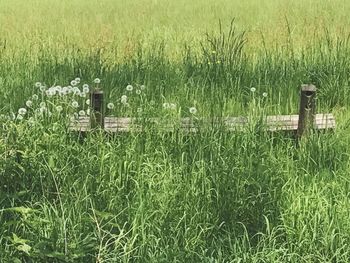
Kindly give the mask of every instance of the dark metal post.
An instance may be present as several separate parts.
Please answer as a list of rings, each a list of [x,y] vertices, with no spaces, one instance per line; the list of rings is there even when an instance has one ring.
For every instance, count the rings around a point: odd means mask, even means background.
[[[97,128],[99,127],[103,129],[104,127],[104,100],[103,91],[99,90],[94,90],[93,92],[92,90],[90,101],[91,99],[91,108],[92,112],[90,114],[90,124],[92,129]]]
[[[315,101],[316,95],[316,87],[313,85],[302,85],[301,88],[300,97],[300,101],[299,116],[297,134],[298,138],[300,138],[305,134],[312,128],[314,127],[315,118],[316,112],[316,105]]]

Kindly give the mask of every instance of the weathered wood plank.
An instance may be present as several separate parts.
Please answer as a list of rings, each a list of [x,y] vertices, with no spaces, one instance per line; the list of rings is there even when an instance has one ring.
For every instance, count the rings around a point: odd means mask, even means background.
[[[174,123],[158,118],[140,119],[134,118],[104,117],[104,129],[109,132],[128,132],[132,130],[139,131],[146,127],[154,127],[163,131],[171,131],[175,129],[180,129],[185,131],[194,132],[202,129],[223,127],[230,131],[242,130],[250,124],[248,117],[231,117],[196,120],[192,120],[189,118],[184,118],[179,121],[179,123]],[[267,116],[263,123],[266,125],[266,129],[272,131],[285,130],[289,130],[293,131],[298,129],[299,115],[277,115],[275,116]],[[333,114],[316,114],[314,121],[314,129],[330,129],[335,128],[336,124]],[[72,121],[70,125],[70,130],[84,132],[91,130],[89,117],[81,117],[76,121]]]

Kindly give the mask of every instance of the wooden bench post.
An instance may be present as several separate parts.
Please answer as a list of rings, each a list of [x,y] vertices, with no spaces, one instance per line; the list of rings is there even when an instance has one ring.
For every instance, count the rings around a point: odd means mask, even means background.
[[[97,128],[99,127],[103,129],[104,127],[104,100],[103,91],[99,90],[93,90],[91,93],[91,98],[90,96],[91,104],[91,109],[92,111],[90,115],[90,123],[91,129]]]
[[[300,138],[307,133],[310,129],[314,127],[315,118],[316,112],[316,105],[315,101],[316,95],[316,87],[313,85],[303,85],[301,86],[300,97],[300,101],[299,116],[297,133],[297,137]]]

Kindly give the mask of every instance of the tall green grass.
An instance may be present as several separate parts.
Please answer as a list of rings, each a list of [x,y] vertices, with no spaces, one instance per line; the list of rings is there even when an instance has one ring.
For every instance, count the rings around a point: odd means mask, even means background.
[[[96,2],[64,1],[60,4],[52,1],[32,2],[34,7],[42,5],[38,16],[30,17],[29,21],[41,24],[46,20],[41,15],[51,5],[66,6],[68,15],[82,12],[82,17],[59,20],[59,11],[52,21],[75,22],[68,32],[72,36],[61,42],[54,42],[63,35],[58,34],[49,39],[53,29],[49,23],[36,34],[43,38],[34,45],[36,37],[32,28],[28,31],[31,37],[18,49],[14,43],[23,37],[11,31],[10,23],[5,27],[0,55],[0,109],[2,114],[16,112],[38,89],[33,84],[38,81],[51,85],[68,85],[69,80],[79,77],[88,83],[98,76],[107,101],[116,104],[116,108],[107,113],[122,116],[138,116],[137,108],[142,107],[142,117],[156,116],[175,120],[179,117],[201,118],[211,116],[250,116],[254,121],[246,130],[233,133],[221,129],[201,130],[197,133],[165,132],[150,128],[143,132],[109,135],[99,132],[90,133],[83,137],[67,132],[67,119],[54,117],[34,122],[2,119],[0,132],[0,262],[349,262],[349,203],[348,199],[349,177],[349,93],[349,44],[347,34],[339,35],[325,27],[301,46],[295,42],[292,20],[283,18],[285,40],[274,46],[269,32],[255,35],[242,29],[239,18],[231,25],[224,15],[220,29],[211,30],[192,41],[187,36],[174,46],[159,32],[156,38],[137,38],[130,40],[131,47],[125,48],[116,40],[104,46],[84,47],[91,39],[73,41],[75,35],[80,36],[79,26],[91,26],[92,21],[82,25],[76,22],[93,13],[91,7],[101,10],[107,9]],[[290,114],[298,112],[299,86],[303,83],[314,83],[318,88],[318,111],[333,112],[337,119],[337,130],[311,133],[308,139],[296,144],[292,133],[269,133],[259,124],[259,118],[268,114]],[[224,14],[227,10],[218,3],[211,2],[204,6],[195,1],[191,6],[194,10],[218,6],[217,12]],[[127,84],[147,86],[141,96],[132,95],[125,90]],[[129,94],[130,108],[124,108],[117,103],[122,94]],[[0,1],[7,12],[18,9],[15,4]],[[170,112],[163,108],[163,103],[176,103],[176,111]],[[115,11],[120,2],[103,1]],[[254,0],[239,4],[244,8],[253,7]],[[140,0],[125,4],[137,10]],[[9,13],[1,12],[0,20],[9,21]],[[274,0],[262,5],[274,10]],[[178,5],[189,12],[194,12],[180,1]],[[190,106],[199,110],[194,116],[189,113]],[[255,22],[254,17],[245,16],[243,21]],[[166,11],[169,2],[158,1]],[[253,51],[257,37],[262,45]],[[301,3],[293,1],[291,11]],[[153,21],[137,30],[146,30]],[[151,4],[144,12],[153,12]],[[174,23],[173,19],[163,18],[168,23]],[[109,16],[98,19],[111,21]],[[30,12],[28,6],[20,12]],[[180,21],[179,28],[186,28]],[[131,16],[120,11],[126,18]],[[196,17],[193,21],[204,21]]]

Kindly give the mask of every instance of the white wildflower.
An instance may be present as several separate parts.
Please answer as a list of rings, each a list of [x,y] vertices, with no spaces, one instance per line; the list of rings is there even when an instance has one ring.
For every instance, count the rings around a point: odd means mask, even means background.
[[[256,89],[257,88],[253,87],[249,90],[254,93],[256,90]]]
[[[265,92],[261,95],[266,98],[268,95],[268,94],[269,93]]]
[[[102,81],[98,78],[95,78],[94,83],[96,84],[98,84]]]
[[[57,105],[59,106],[56,106],[56,111],[58,112],[62,112],[63,111],[63,107],[61,105]]]
[[[83,92],[85,93],[89,93],[90,89],[89,90],[89,85],[88,84],[84,84],[83,87]]]
[[[76,86],[78,84],[76,80],[72,80],[70,83],[72,87],[73,85],[73,87]]]
[[[35,85],[38,89],[39,88],[42,86],[42,83],[40,82],[36,82]]]
[[[71,107],[78,108],[79,106],[79,105],[77,101],[73,101],[71,105],[73,106]]]
[[[126,95],[122,95],[121,98],[121,103],[126,104],[127,102],[128,97]]]
[[[145,88],[145,85],[141,85],[140,88],[141,90],[145,90],[146,86]]]
[[[197,113],[197,109],[195,107],[191,107],[190,106],[189,111],[191,114],[196,114]]]
[[[133,86],[131,85],[127,85],[126,90],[128,91],[132,91],[133,90]]]
[[[79,116],[85,116],[86,114],[86,112],[84,110],[80,110],[79,112]]]
[[[107,106],[108,109],[114,109],[114,107],[115,107],[113,103],[108,103]]]
[[[41,108],[46,107],[46,103],[45,102],[41,102],[39,105]]]
[[[47,110],[46,106],[41,107],[39,108],[39,112],[42,114],[46,112],[47,112]]]
[[[25,108],[21,108],[18,110],[18,114],[23,116],[24,115],[28,112],[27,111]]]
[[[87,99],[85,103],[87,104],[85,105],[90,105],[90,99]]]
[[[170,104],[168,103],[163,103],[163,108],[165,109],[169,109],[170,108]]]
[[[26,106],[30,108],[31,106],[32,108],[33,102],[31,100],[27,100],[26,102]]]
[[[136,94],[139,95],[141,94],[141,90],[136,90]]]
[[[33,94],[32,97],[33,100],[38,100],[38,95],[37,94]]]

